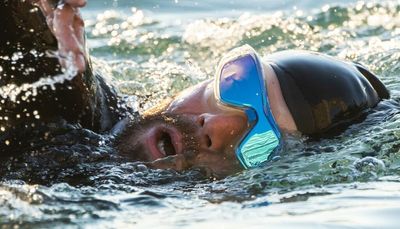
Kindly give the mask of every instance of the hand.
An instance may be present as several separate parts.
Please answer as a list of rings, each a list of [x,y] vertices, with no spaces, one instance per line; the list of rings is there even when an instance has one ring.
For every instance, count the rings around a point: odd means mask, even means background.
[[[28,0],[33,4],[38,5],[46,19],[48,25],[58,42],[58,58],[60,63],[63,68],[68,68],[69,65],[75,66],[79,73],[85,71],[86,67],[86,62],[84,52],[84,23],[78,8],[86,6],[86,0],[68,0],[58,1],[63,4],[59,4],[54,7],[49,0]]]

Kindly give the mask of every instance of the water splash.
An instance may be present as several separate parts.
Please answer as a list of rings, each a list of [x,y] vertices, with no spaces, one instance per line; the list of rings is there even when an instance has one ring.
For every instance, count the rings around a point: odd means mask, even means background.
[[[56,76],[42,77],[37,81],[30,83],[24,83],[20,85],[12,84],[8,84],[0,87],[0,96],[4,99],[9,99],[13,102],[17,102],[17,97],[22,94],[22,99],[25,100],[31,96],[36,96],[38,89],[49,86],[53,90],[55,90],[55,84],[62,84],[67,81],[71,81],[78,73],[77,68],[73,63],[74,53],[70,52],[65,59],[66,67],[63,71],[63,74],[55,75]],[[22,54],[14,53],[12,60],[14,61],[18,60]],[[47,56],[57,58],[60,56],[56,52],[51,54],[50,51]],[[34,71],[34,69],[31,70]]]
[[[67,130],[58,131],[59,136],[51,136],[45,141],[54,145],[43,148],[41,144],[24,158],[11,160],[4,165],[9,183],[1,183],[0,210],[0,221],[13,225],[66,226],[86,225],[90,227],[124,226],[134,224],[138,227],[155,226],[176,227],[200,227],[220,225],[240,227],[258,224],[299,227],[306,222],[308,226],[315,223],[340,227],[359,225],[380,225],[397,226],[400,176],[400,84],[398,78],[400,73],[399,52],[400,42],[399,1],[387,1],[373,2],[361,1],[355,4],[343,6],[327,5],[315,11],[290,10],[274,14],[266,13],[244,14],[240,17],[220,17],[197,19],[184,23],[166,22],[145,10],[132,11],[126,14],[105,13],[88,21],[89,41],[96,68],[113,77],[116,84],[124,93],[136,96],[134,102],[144,109],[186,87],[213,76],[216,64],[226,50],[247,42],[263,54],[286,49],[304,49],[318,51],[349,60],[361,62],[374,70],[389,88],[392,98],[382,102],[370,112],[363,122],[354,124],[338,136],[317,141],[293,137],[288,141],[279,159],[264,167],[241,172],[221,180],[211,179],[205,171],[192,170],[181,173],[169,170],[153,170],[136,163],[127,162],[116,156],[115,150],[111,146],[112,138],[81,130],[77,127]],[[353,215],[348,209],[366,214],[364,218],[348,218]],[[37,194],[39,202],[30,202],[30,196]],[[13,179],[23,179],[32,184],[24,183]],[[129,21],[128,17],[137,17],[135,22]],[[120,28],[127,24],[127,32]],[[338,221],[333,216],[340,216],[342,220]],[[25,189],[34,189],[32,194]]]

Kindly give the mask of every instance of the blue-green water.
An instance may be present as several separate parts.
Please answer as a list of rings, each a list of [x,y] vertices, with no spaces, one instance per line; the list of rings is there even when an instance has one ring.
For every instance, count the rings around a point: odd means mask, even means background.
[[[325,53],[345,59],[361,62],[377,73],[390,90],[392,98],[382,102],[374,108],[363,122],[352,125],[343,133],[333,138],[311,141],[289,137],[279,160],[262,168],[246,171],[218,180],[197,170],[179,173],[171,170],[150,170],[139,164],[109,159],[115,151],[108,145],[109,137],[72,128],[72,134],[80,133],[81,142],[59,140],[69,147],[58,147],[57,152],[71,155],[74,166],[61,169],[52,168],[47,160],[48,166],[14,162],[8,164],[11,172],[0,185],[0,223],[6,228],[16,226],[30,228],[81,227],[118,228],[127,227],[146,228],[202,228],[206,227],[237,228],[278,228],[398,228],[398,217],[400,213],[400,19],[400,1],[289,1],[253,0],[233,1],[137,1],[114,1],[90,1],[82,13],[86,20],[88,43],[96,69],[109,77],[122,92],[131,96],[132,103],[139,110],[143,110],[180,90],[212,76],[219,58],[231,48],[247,43],[263,54],[289,49],[306,49]],[[86,161],[81,159],[83,155],[92,159]]]

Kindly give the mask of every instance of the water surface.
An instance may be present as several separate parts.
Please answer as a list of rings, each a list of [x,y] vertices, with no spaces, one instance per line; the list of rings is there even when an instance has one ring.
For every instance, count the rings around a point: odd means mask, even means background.
[[[228,228],[256,227],[303,228],[317,227],[336,228],[398,228],[397,218],[400,213],[400,80],[400,1],[300,1],[218,1],[136,1],[120,0],[116,1],[90,1],[83,13],[86,20],[88,43],[96,69],[105,76],[109,77],[122,92],[129,95],[133,106],[141,111],[191,85],[212,77],[220,57],[228,50],[247,43],[251,45],[262,55],[281,50],[298,49],[317,51],[352,61],[360,62],[376,72],[391,92],[391,99],[382,102],[375,108],[370,110],[364,121],[353,125],[336,137],[314,141],[289,137],[279,160],[264,167],[246,171],[218,180],[197,169],[180,173],[170,170],[151,170],[138,163],[125,162],[116,155],[109,136],[101,135],[69,125],[55,135],[51,144],[45,146],[43,157],[27,156],[19,160],[6,162],[7,173],[0,186],[0,223],[6,227],[18,226],[23,228],[86,227],[113,228],[117,227],[196,228],[219,225]]]

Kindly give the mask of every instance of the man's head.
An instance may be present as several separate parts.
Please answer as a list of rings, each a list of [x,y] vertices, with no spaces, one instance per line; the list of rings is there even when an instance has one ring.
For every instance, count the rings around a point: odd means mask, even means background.
[[[152,109],[145,113],[142,119],[131,124],[120,138],[118,146],[120,152],[131,157],[136,160],[149,161],[162,161],[166,157],[171,156],[181,160],[178,166],[175,160],[172,166],[163,164],[161,167],[171,167],[181,169],[195,166],[206,167],[212,170],[216,175],[225,175],[237,171],[242,168],[235,154],[235,148],[250,127],[246,114],[241,110],[228,107],[221,104],[215,97],[213,80],[208,80],[185,90],[177,95],[174,99]],[[281,130],[292,131],[296,128],[293,120],[284,102],[276,77],[268,64],[264,65],[264,80],[269,81],[268,88],[268,94],[272,111]]]
[[[232,109],[222,106],[215,101],[212,81],[207,81],[195,86],[187,89],[174,98],[171,102],[153,109],[153,112],[146,112],[141,120],[135,121],[131,124],[119,139],[118,148],[120,152],[136,160],[149,161],[159,160],[169,156],[185,160],[184,165],[180,165],[178,169],[184,169],[187,167],[206,167],[212,170],[215,174],[224,175],[237,171],[241,168],[240,164],[235,155],[234,148],[241,137],[246,131],[248,127],[246,115],[240,110]]]

